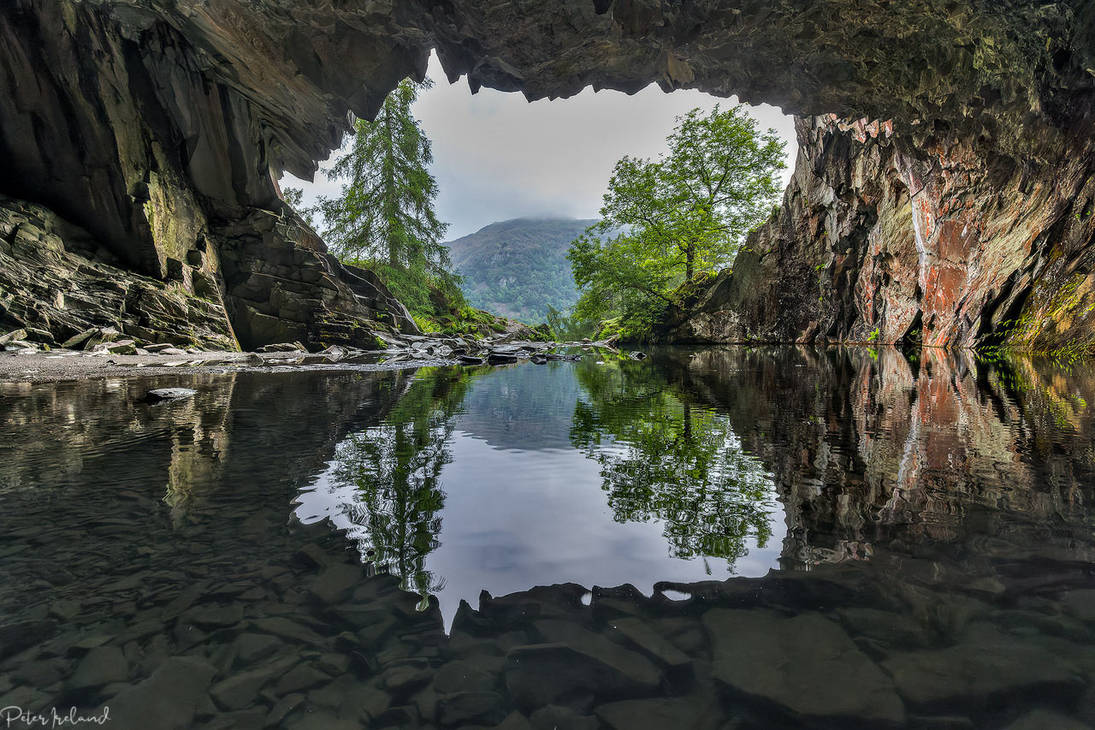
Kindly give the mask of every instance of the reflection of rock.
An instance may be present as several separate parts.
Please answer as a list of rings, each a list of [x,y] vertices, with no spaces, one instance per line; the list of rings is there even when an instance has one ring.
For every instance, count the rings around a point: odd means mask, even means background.
[[[993,367],[958,354],[925,348],[918,363],[910,364],[898,351],[884,347],[874,360],[869,351],[820,351],[788,348],[755,355],[739,349],[708,350],[674,361],[683,387],[726,410],[745,446],[773,472],[790,523],[784,553],[788,566],[871,557],[891,536],[927,542],[967,540],[970,510],[984,508],[986,520],[975,529],[1020,543],[1028,543],[1015,532],[1027,529],[1021,521],[1000,519],[1000,507],[1035,520],[1062,519],[1075,523],[1087,514],[1079,488],[1095,479],[1095,460],[1088,455],[1086,435],[1095,430],[1095,414],[1078,404],[1095,400],[1095,382],[1077,373],[1068,376],[1051,366],[1022,360]],[[1066,542],[1037,541],[1044,555],[1066,548]],[[993,549],[982,541],[978,549]]]

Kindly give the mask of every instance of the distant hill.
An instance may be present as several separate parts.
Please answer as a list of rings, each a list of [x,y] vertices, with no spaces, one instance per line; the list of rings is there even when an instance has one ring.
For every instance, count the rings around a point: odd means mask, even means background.
[[[566,255],[570,243],[597,221],[554,218],[521,218],[491,224],[474,233],[448,243],[455,270],[464,278],[463,289],[470,304],[493,313],[532,324],[545,321],[548,305],[563,310],[574,304],[578,296]]]

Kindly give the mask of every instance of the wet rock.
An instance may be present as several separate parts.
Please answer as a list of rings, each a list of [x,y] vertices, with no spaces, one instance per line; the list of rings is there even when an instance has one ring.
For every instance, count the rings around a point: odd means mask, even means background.
[[[364,579],[364,575],[360,566],[338,563],[325,568],[312,582],[309,589],[311,595],[324,604],[334,604],[343,600],[347,593]]]
[[[146,401],[155,403],[165,401],[186,399],[197,395],[197,391],[189,388],[161,388],[150,390],[146,395]]]
[[[1033,640],[1029,641],[1001,633],[993,627],[975,623],[960,644],[943,649],[914,651],[895,655],[883,662],[883,666],[892,677],[900,694],[913,704],[926,707],[949,706],[959,703],[980,705],[988,700],[1028,692],[1057,693],[1059,697],[1078,693],[1083,685],[1078,670],[1058,653],[1047,650]]]
[[[609,627],[620,633],[632,644],[657,662],[664,666],[673,673],[677,673],[690,670],[692,659],[679,649],[670,641],[645,621],[638,618],[630,617],[617,619],[609,623]]]
[[[434,675],[427,669],[410,665],[403,665],[394,668],[386,672],[383,678],[383,687],[396,695],[405,693],[428,684]]]
[[[498,675],[481,667],[479,663],[489,661],[488,657],[479,662],[468,660],[459,660],[447,663],[437,670],[434,680],[434,687],[439,693],[446,694],[458,692],[479,692],[492,690],[498,682]],[[503,664],[501,660],[491,664],[495,670],[500,670]]]
[[[282,725],[288,730],[361,730],[362,726],[351,720],[343,718],[331,713],[322,711],[316,712],[302,713],[298,711],[290,715]],[[377,725],[377,727],[386,727],[386,725]],[[410,724],[403,727],[412,727]]]
[[[443,697],[437,702],[437,709],[438,721],[444,726],[461,725],[473,720],[485,722],[492,722],[501,719],[504,714],[502,710],[503,700],[499,693],[487,691],[461,692]]]
[[[206,629],[233,626],[241,621],[243,617],[243,607],[238,602],[224,605],[200,606],[190,610],[180,618],[181,622],[198,626]]]
[[[129,667],[122,650],[114,646],[102,646],[90,650],[80,662],[67,682],[67,686],[71,689],[76,690],[99,687],[114,682],[124,682],[128,677]]]
[[[659,730],[663,728],[673,728],[677,730],[698,730],[702,728],[717,728],[719,722],[716,718],[721,714],[715,699],[689,696],[677,698],[657,698],[623,701],[600,705],[595,708],[595,715],[612,730]]]
[[[283,643],[271,635],[246,632],[239,635],[234,642],[236,656],[240,662],[246,665],[260,661],[274,654]]]
[[[555,643],[515,647],[506,656],[505,679],[507,689],[518,704],[524,707],[540,707],[577,694],[591,692],[608,696],[616,694],[635,694],[654,691],[660,681],[660,674],[645,658],[619,647],[619,652],[588,651],[586,647]]]
[[[1070,615],[1082,621],[1090,623],[1095,622],[1095,589],[1070,590],[1062,597],[1061,602],[1063,610]]]
[[[260,347],[255,351],[262,353],[272,353],[287,352],[306,351],[306,348],[299,342],[291,343],[280,343],[265,345]]]
[[[1026,714],[1006,726],[1005,730],[1091,730],[1091,726],[1078,720],[1047,709],[1037,709]]]
[[[277,683],[276,690],[278,694],[287,694],[311,688],[330,680],[329,675],[317,669],[310,663],[301,663],[284,675]]]
[[[254,669],[233,674],[213,686],[210,692],[217,705],[226,710],[235,710],[244,708],[255,702],[261,689],[274,681],[298,660],[294,657],[284,657],[278,660],[266,663]]]
[[[713,644],[713,673],[716,679],[733,691],[772,704],[794,717],[822,719],[856,718],[863,723],[900,724],[905,718],[904,707],[888,677],[860,651],[839,625],[817,614],[802,614],[789,619],[765,610],[713,609],[705,613],[702,620]]]
[[[52,620],[34,620],[6,624],[0,627],[0,660],[44,641],[52,636],[58,624]]]
[[[271,727],[275,727],[279,726],[284,718],[305,700],[304,694],[291,694],[283,697],[276,702],[265,718],[265,725]]]
[[[515,711],[509,714],[501,723],[496,726],[496,730],[531,730],[531,726],[527,718],[519,712]]]
[[[267,618],[257,619],[250,622],[251,626],[259,632],[270,634],[302,643],[314,645],[321,645],[325,643],[324,639],[311,629],[299,623],[284,617],[271,617]]]
[[[518,355],[514,352],[492,351],[487,355],[487,362],[492,365],[511,364],[518,362]]]
[[[145,730],[184,730],[193,726],[194,715],[207,696],[207,689],[215,671],[213,667],[204,661],[187,657],[174,657],[167,660],[147,679],[118,693],[110,702],[112,724],[120,728],[141,728]]]
[[[529,725],[535,730],[598,730],[599,724],[596,717],[579,714],[570,708],[556,705],[549,705],[533,711],[529,718]]]
[[[458,362],[465,365],[481,365],[485,363],[485,358],[483,357],[468,355],[461,355],[457,357]]]

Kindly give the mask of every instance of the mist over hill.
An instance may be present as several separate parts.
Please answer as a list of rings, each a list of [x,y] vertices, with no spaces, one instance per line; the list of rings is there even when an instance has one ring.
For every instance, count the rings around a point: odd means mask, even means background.
[[[469,302],[474,306],[497,314],[533,324],[545,321],[549,305],[562,311],[574,304],[578,296],[566,255],[570,243],[597,221],[560,218],[520,218],[490,224],[476,232],[447,243],[456,272],[463,277],[462,287]]]

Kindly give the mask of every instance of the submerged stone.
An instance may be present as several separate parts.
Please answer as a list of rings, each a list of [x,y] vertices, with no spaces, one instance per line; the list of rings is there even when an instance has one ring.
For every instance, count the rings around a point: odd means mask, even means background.
[[[905,711],[891,681],[874,662],[861,652],[838,624],[814,612],[789,618],[764,610],[712,609],[702,616],[713,646],[715,678],[730,690],[769,703],[796,717],[828,720],[853,719],[859,722],[896,725],[905,721]]]

